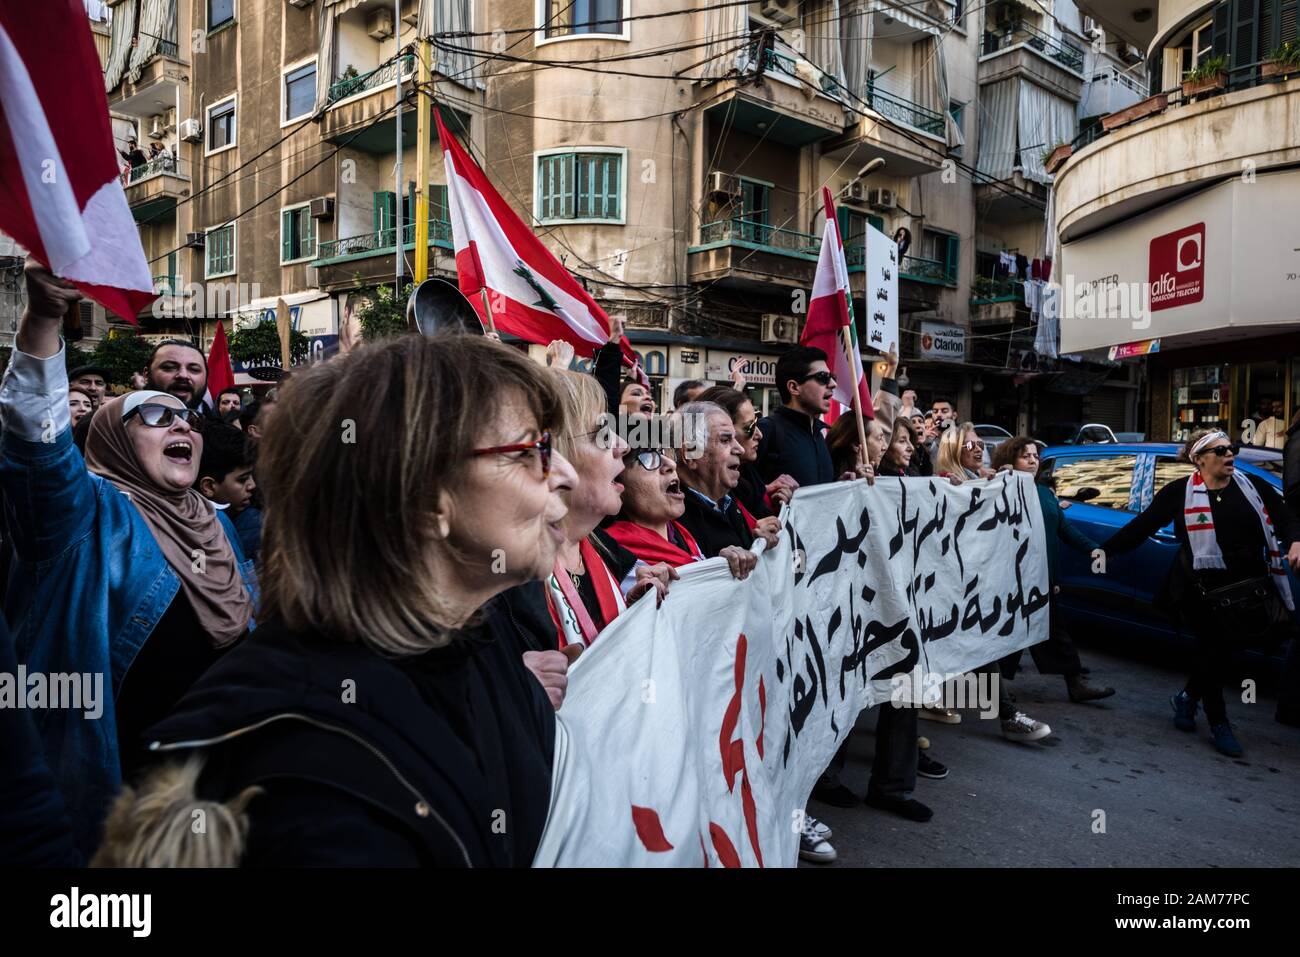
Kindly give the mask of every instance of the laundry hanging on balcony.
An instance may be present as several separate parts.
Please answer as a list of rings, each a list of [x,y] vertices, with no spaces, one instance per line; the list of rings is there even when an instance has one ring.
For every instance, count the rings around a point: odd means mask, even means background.
[[[134,36],[136,7],[138,0],[124,0],[115,9],[111,26],[109,51],[104,72],[105,91],[110,92],[117,88],[125,73],[133,51],[132,40]]]
[[[127,77],[133,84],[140,79],[145,64],[158,52],[177,54],[177,0],[141,0],[139,28],[135,38],[136,44],[131,54]]]

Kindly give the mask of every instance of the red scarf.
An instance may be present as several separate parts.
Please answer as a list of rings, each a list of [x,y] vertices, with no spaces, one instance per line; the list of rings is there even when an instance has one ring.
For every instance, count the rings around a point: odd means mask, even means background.
[[[757,525],[757,520],[748,511],[740,501],[739,498],[732,496],[745,521],[750,532],[753,533]]]
[[[675,521],[670,523],[685,544],[689,554],[662,535],[630,521],[623,520],[612,524],[604,530],[621,545],[629,550],[639,559],[651,565],[665,562],[676,568],[703,559],[702,551],[685,527]]]
[[[603,559],[587,537],[578,544],[586,574],[593,584],[600,612],[606,626],[617,617],[621,609],[615,590],[618,586]],[[590,646],[602,628],[596,626],[567,570],[557,557],[554,573],[560,591],[576,617],[586,645]],[[559,647],[564,648],[567,643],[564,631],[560,625],[556,609],[550,605],[548,592],[548,607],[559,634]]]

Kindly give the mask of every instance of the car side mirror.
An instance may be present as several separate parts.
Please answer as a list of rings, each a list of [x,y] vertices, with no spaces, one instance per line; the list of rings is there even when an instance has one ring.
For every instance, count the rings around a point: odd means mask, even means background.
[[[1095,499],[1101,495],[1101,491],[1094,487],[1083,487],[1076,490],[1074,494],[1068,497],[1071,501],[1078,502],[1086,502]]]

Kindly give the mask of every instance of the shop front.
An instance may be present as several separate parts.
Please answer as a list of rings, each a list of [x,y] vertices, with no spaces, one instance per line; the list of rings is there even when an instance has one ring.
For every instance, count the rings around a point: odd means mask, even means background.
[[[307,337],[309,346],[307,360],[309,364],[329,357],[337,352],[339,339],[338,307],[335,298],[315,289],[279,297],[264,297],[232,311],[227,319],[227,333],[266,321],[275,323],[277,304],[281,298],[289,308],[291,329]],[[249,370],[245,363],[232,361],[237,386],[262,386],[273,384],[249,374]],[[278,357],[272,364],[279,367]],[[214,324],[210,333],[216,333]]]

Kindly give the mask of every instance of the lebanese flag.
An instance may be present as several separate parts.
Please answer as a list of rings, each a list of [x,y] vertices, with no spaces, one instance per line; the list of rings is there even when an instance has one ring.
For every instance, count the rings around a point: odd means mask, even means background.
[[[72,281],[86,295],[134,324],[136,314],[156,297],[136,226],[127,204],[113,142],[103,77],[82,0],[0,0],[0,227],[59,277]]]
[[[823,418],[830,423],[839,417],[834,402],[850,409],[855,390],[864,419],[874,418],[874,413],[868,383],[864,374],[855,325],[852,318],[851,299],[847,268],[835,208],[829,188],[822,187],[826,221],[807,319],[800,341],[802,345],[820,348],[827,354],[836,383],[832,412]],[[846,345],[842,329],[848,327],[851,345]]]
[[[216,410],[218,406],[218,400],[223,390],[235,387],[235,377],[228,349],[228,345],[223,322],[218,319],[216,333],[207,360],[207,403],[211,409]]]
[[[496,328],[529,342],[545,344],[559,338],[572,344],[577,355],[588,357],[608,342],[610,322],[606,313],[506,203],[471,157],[444,126],[439,110],[435,110],[438,135],[443,150],[459,287],[487,327],[482,291],[486,290]],[[649,385],[625,336],[621,342],[624,364],[633,367],[639,379]]]

